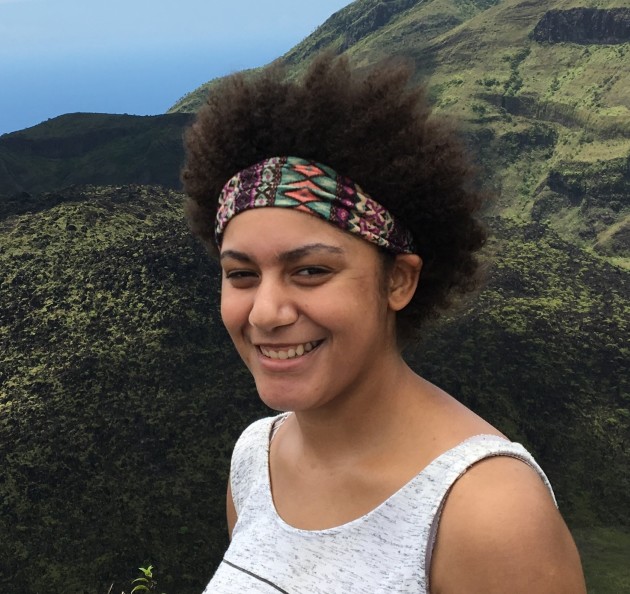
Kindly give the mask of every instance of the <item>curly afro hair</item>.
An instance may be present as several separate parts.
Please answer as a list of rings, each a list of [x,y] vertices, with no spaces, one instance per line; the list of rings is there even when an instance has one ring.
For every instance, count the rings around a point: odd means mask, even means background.
[[[187,161],[181,175],[188,198],[186,209],[191,230],[216,254],[213,231],[219,193],[227,180],[240,170],[271,156],[292,155],[321,162],[352,179],[402,221],[413,234],[417,250],[423,261],[419,285],[411,302],[397,317],[398,339],[409,340],[428,318],[433,318],[451,304],[454,295],[467,293],[476,287],[479,266],[474,253],[485,243],[485,229],[476,216],[486,196],[476,188],[474,169],[455,133],[444,124],[433,119],[422,88],[410,86],[412,71],[407,64],[383,62],[370,69],[360,71],[351,67],[347,59],[326,53],[317,57],[302,78],[291,81],[281,65],[275,64],[256,74],[237,74],[224,79],[212,91],[186,134]]]

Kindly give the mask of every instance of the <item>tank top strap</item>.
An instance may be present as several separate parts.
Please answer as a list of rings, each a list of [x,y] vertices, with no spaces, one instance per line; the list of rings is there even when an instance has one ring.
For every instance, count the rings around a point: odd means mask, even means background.
[[[238,517],[245,502],[254,490],[266,488],[268,477],[268,453],[271,435],[274,425],[285,415],[278,415],[257,420],[246,428],[240,436],[234,447],[231,461],[230,476],[230,485],[234,504]]]

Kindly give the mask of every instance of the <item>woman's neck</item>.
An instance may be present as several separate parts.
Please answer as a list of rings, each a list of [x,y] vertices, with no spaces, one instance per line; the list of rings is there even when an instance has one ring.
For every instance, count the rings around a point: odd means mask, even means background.
[[[350,459],[368,457],[372,454],[376,455],[401,437],[401,433],[415,414],[423,399],[423,381],[409,368],[400,355],[396,353],[385,361],[379,370],[375,370],[350,392],[317,409],[297,412],[287,422],[287,438],[291,440],[291,446],[314,463],[332,464],[337,463],[344,464]]]

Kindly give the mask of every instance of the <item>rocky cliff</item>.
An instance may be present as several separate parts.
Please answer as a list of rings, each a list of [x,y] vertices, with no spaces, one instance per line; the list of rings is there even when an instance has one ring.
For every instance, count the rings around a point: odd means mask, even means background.
[[[533,38],[539,42],[557,43],[566,42],[581,44],[618,44],[630,42],[630,8],[597,9],[593,8],[575,8],[567,10],[551,10],[546,13],[536,26],[533,32]]]

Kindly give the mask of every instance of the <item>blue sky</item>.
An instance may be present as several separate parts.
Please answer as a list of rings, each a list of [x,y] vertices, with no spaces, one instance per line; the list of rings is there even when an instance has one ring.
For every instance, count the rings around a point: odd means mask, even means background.
[[[349,0],[0,0],[0,134],[22,129],[63,113],[90,112],[125,113],[143,115],[163,113],[182,96],[207,80],[240,69],[262,65],[281,55],[310,33],[336,11],[350,4]]]

